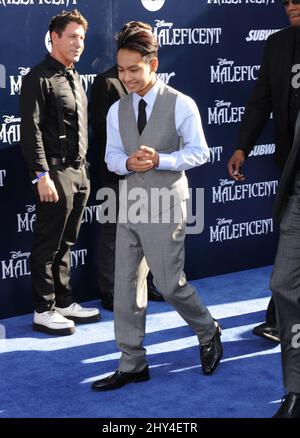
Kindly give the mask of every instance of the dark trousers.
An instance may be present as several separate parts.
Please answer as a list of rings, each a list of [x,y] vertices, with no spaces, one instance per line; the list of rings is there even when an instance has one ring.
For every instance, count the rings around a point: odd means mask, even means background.
[[[116,230],[117,222],[106,222],[100,225],[99,249],[98,254],[98,286],[100,293],[101,297],[105,296],[107,292],[113,293],[114,287],[115,258]],[[115,195],[116,205],[116,218],[118,213],[119,193],[119,187],[118,183],[114,184],[108,183],[104,186],[112,189]]]
[[[59,199],[58,203],[40,202],[37,190],[35,188],[36,206],[36,219],[30,263],[34,302],[37,311],[41,312],[51,309],[54,303],[59,307],[68,307],[74,300],[70,283],[71,267],[70,251],[77,239],[85,206],[90,192],[90,183],[86,167],[84,164],[80,169],[56,167],[52,167],[49,173],[54,183],[58,193]]]
[[[276,310],[275,306],[274,299],[275,298],[271,297],[266,312],[266,322],[273,326],[275,326],[277,325],[276,314]]]
[[[280,235],[273,273],[271,279],[271,287],[275,303],[281,342],[283,376],[285,388],[290,392],[300,393],[300,346],[299,337],[296,336],[300,329],[300,221],[300,171],[296,175],[293,192],[289,198],[287,206],[280,224]]]

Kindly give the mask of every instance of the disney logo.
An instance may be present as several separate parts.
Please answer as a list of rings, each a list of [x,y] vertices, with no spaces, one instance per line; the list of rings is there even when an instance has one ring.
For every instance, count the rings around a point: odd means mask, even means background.
[[[224,100],[215,100],[216,107],[225,107],[229,108],[231,106],[231,102],[224,102]]]
[[[36,208],[36,206],[34,205],[26,205],[26,211],[29,213],[34,212]]]
[[[3,119],[5,124],[16,122],[14,123],[19,123],[21,122],[21,118],[16,118],[13,114],[12,116],[4,115],[3,114]]]
[[[26,67],[20,67],[18,68],[20,75],[25,76],[30,71],[30,67],[24,68]]]
[[[223,225],[228,224],[229,226],[232,222],[232,219],[221,218],[217,218],[216,221],[217,221],[217,225]]]
[[[27,257],[27,259],[30,255],[30,252],[27,252],[23,253],[20,251],[11,251],[10,254],[11,254],[11,258],[14,259],[22,257]]]
[[[227,178],[225,179],[219,179],[219,185],[222,186],[229,185],[233,186],[234,183],[235,185],[235,180],[228,180]]]
[[[158,28],[162,27],[166,27],[170,29],[173,25],[175,23],[169,22],[164,21],[166,20],[155,20],[156,27]]]
[[[225,58],[218,58],[218,63],[220,66],[224,66],[227,65],[232,66],[234,63],[234,61],[230,61]]]

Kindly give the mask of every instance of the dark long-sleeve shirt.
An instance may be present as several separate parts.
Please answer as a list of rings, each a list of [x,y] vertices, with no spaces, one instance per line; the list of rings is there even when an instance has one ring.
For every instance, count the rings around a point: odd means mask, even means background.
[[[39,64],[35,67],[24,77],[21,92],[20,101],[21,123],[21,147],[24,158],[30,171],[42,171],[49,170],[47,161],[47,157],[62,157],[62,148],[59,136],[62,133],[59,131],[58,112],[56,98],[49,80],[55,76],[56,84],[59,90],[60,102],[62,106],[66,138],[67,157],[71,159],[76,158],[78,154],[78,119],[75,98],[67,76],[67,70],[65,66],[53,58],[48,54],[44,61]],[[85,108],[85,116],[87,122],[87,99],[82,87],[82,98]],[[79,82],[79,77],[76,72],[76,77]]]

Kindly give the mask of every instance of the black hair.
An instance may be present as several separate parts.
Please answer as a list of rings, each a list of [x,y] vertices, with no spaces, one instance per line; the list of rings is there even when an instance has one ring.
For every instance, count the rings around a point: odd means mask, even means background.
[[[117,51],[121,49],[126,49],[136,51],[140,53],[143,58],[146,62],[150,62],[154,57],[157,57],[158,51],[159,46],[155,35],[152,28],[149,24],[143,22],[137,21],[130,21],[123,26],[120,32],[116,35],[117,43]]]
[[[88,27],[88,23],[87,21],[81,14],[77,9],[75,9],[71,11],[63,11],[59,14],[53,17],[50,22],[49,27],[49,29],[50,37],[52,32],[55,32],[60,36],[65,29],[68,24],[72,22],[74,22],[78,24],[83,26],[85,32],[87,31]]]

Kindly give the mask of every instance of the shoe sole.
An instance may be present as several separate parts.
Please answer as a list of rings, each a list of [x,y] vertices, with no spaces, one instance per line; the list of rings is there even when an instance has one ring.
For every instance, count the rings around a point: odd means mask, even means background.
[[[82,317],[70,316],[66,316],[62,315],[66,318],[73,321],[78,324],[91,323],[97,322],[101,320],[101,315],[99,314],[88,317]]]
[[[280,343],[280,339],[277,337],[264,332],[260,335],[256,335],[258,336],[262,336],[260,337],[265,338],[271,340],[275,342]]]
[[[137,383],[145,381],[147,381],[151,378],[148,376],[147,377],[137,378],[132,381],[133,383]]]
[[[255,336],[261,337],[268,340],[272,340],[274,342],[280,343],[280,339],[277,337],[272,335],[265,332],[256,332],[254,328],[252,332]]]
[[[52,335],[64,336],[71,335],[75,333],[75,327],[71,327],[62,329],[52,329],[43,325],[33,323],[33,330],[36,331]]]

